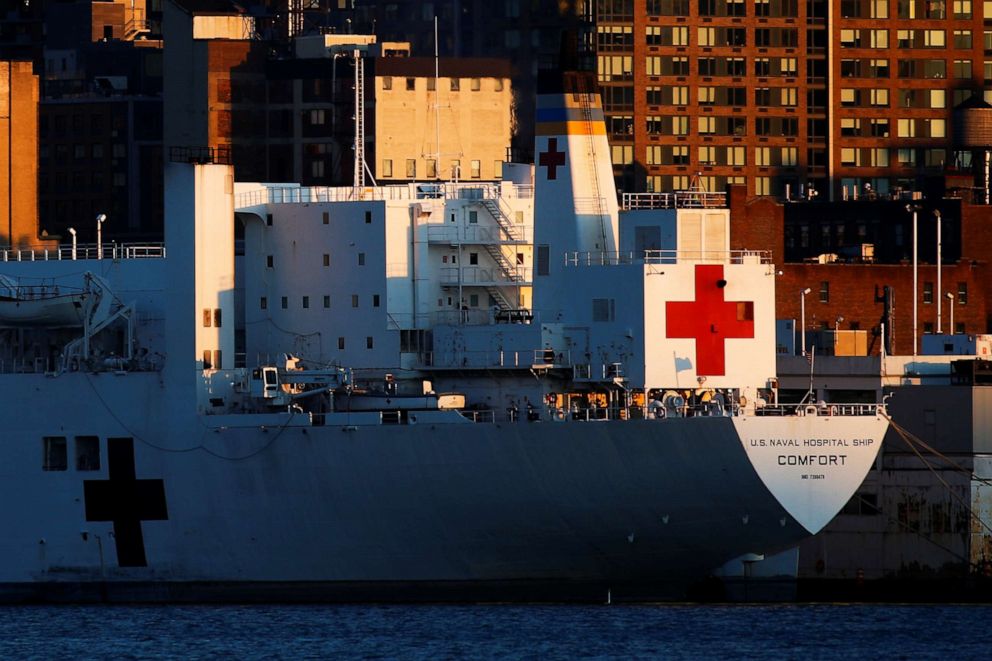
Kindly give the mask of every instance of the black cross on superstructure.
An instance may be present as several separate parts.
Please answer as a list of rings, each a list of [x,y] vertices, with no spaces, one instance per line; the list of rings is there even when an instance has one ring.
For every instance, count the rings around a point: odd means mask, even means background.
[[[87,521],[112,521],[114,525],[114,534],[119,567],[147,567],[141,520],[168,520],[163,479],[136,479],[133,439],[129,438],[110,438],[107,442],[109,480],[84,480],[85,513]]]
[[[557,167],[564,166],[566,161],[565,152],[559,152],[557,149],[558,138],[549,138],[548,143],[548,151],[539,154],[539,165],[548,168],[546,177],[550,180],[556,180],[557,176]]]

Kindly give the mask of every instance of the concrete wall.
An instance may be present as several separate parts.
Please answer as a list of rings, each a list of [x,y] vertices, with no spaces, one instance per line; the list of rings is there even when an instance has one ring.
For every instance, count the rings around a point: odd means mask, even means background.
[[[438,78],[436,92],[426,89],[433,78],[413,77],[415,90],[407,90],[407,78],[376,76],[375,81],[375,162],[372,169],[377,180],[387,181],[391,180],[428,179],[427,160],[434,159],[437,152],[441,153],[437,176],[442,179],[452,179],[454,161],[460,161],[460,179],[472,180],[471,162],[478,159],[480,167],[479,180],[492,180],[501,177],[496,164],[505,160],[511,137],[512,119],[512,96],[510,80],[503,78],[479,78],[480,90],[472,91],[472,79],[459,79],[460,91],[451,91],[451,78]],[[407,177],[406,159],[416,160],[416,177]],[[392,161],[392,177],[383,172],[383,161]],[[440,149],[438,148],[437,127],[438,112],[440,115]]]

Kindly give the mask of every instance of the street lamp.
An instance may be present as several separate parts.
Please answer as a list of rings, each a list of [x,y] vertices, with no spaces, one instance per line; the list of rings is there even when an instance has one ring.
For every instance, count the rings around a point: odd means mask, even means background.
[[[917,213],[920,207],[916,205],[906,204],[906,211],[912,214],[912,240],[913,246],[912,250],[913,280],[913,356],[917,356],[918,336],[918,245],[918,222]]]
[[[954,321],[954,312],[955,300],[954,296],[952,292],[947,292],[945,296],[949,299],[950,315],[950,324],[949,331],[952,336],[955,332]]]
[[[801,297],[801,352],[804,357],[806,354],[806,346],[805,329],[806,325],[805,308],[805,298],[807,294],[811,293],[812,289],[808,287],[800,291]]]
[[[835,321],[835,331],[836,333],[839,329],[839,325],[844,321],[844,317],[839,315]]]
[[[106,221],[107,215],[102,213],[97,215],[96,219],[97,227],[96,225],[97,247],[97,259],[103,260],[102,230],[102,224]]]
[[[76,261],[77,257],[77,233],[75,229],[69,226],[68,231],[72,238],[72,244],[71,259]]]
[[[935,209],[933,213],[936,218],[936,250],[937,272],[937,291],[942,292],[942,237],[941,239],[942,229],[941,214],[939,210]],[[942,333],[941,313],[942,309],[942,302],[938,296],[937,321],[937,326],[936,331],[938,335]]]

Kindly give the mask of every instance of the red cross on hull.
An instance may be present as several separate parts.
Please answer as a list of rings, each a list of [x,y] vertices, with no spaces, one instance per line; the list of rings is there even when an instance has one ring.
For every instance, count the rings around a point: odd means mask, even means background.
[[[724,301],[723,265],[695,265],[695,302],[666,302],[666,337],[696,339],[696,374],[706,376],[721,376],[726,374],[726,338],[754,338],[753,302]]]

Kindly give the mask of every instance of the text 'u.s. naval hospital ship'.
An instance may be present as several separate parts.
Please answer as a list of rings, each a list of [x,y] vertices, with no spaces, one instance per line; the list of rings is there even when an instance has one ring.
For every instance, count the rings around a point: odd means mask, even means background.
[[[3,460],[0,464],[0,595],[9,600],[605,599],[681,597],[687,585],[741,555],[780,552],[822,528],[855,492],[875,459],[887,424],[880,406],[778,406],[775,391],[774,270],[765,254],[729,250],[729,211],[702,193],[658,197],[652,209],[618,211],[599,98],[588,93],[540,95],[536,166],[507,167],[505,181],[337,189],[237,184],[228,165],[177,163],[167,165],[166,246],[77,247],[5,253],[0,269],[0,345]],[[244,224],[244,256],[235,256],[235,222]]]

